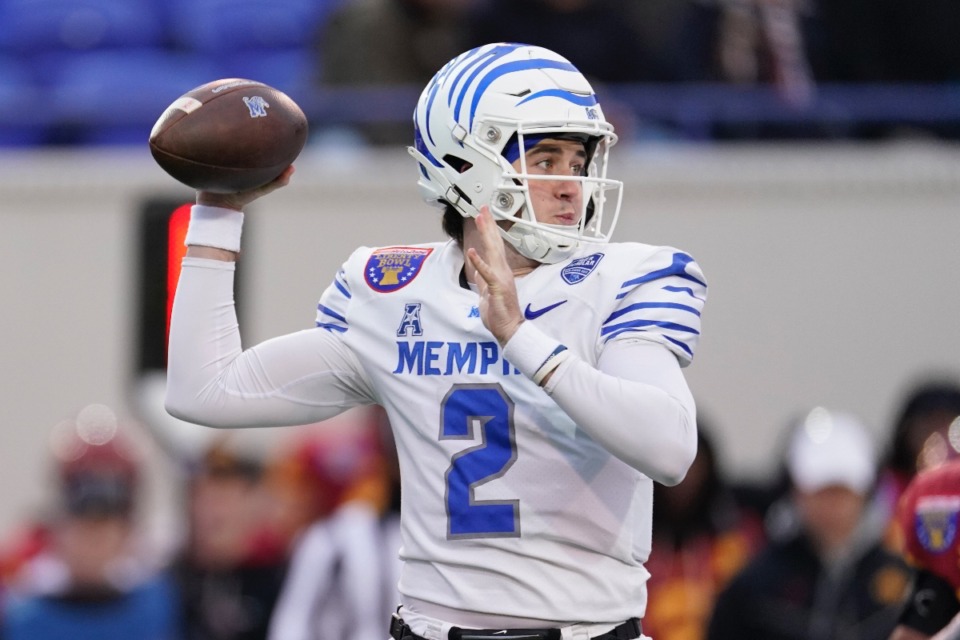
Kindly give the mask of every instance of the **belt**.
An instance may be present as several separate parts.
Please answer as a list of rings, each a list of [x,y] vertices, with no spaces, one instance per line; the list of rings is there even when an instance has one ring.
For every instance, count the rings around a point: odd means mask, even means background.
[[[557,628],[543,629],[464,629],[457,627],[452,627],[447,636],[448,640],[500,640],[504,638],[515,640],[561,640],[561,630]],[[590,640],[633,640],[641,637],[642,631],[640,619],[633,618],[604,633]],[[391,620],[390,635],[394,640],[428,640],[415,634],[398,615],[394,615]]]

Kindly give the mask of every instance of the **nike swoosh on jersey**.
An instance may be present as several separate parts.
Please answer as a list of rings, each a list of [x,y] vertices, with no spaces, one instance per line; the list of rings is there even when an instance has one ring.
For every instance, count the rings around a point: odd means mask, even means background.
[[[536,310],[531,309],[529,302],[524,311],[524,315],[526,319],[531,320],[535,319],[556,308],[567,302],[566,299],[550,305]]]

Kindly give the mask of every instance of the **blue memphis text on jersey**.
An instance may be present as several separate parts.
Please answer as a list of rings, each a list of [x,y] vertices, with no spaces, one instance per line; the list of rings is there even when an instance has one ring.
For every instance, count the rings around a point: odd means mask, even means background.
[[[427,341],[397,341],[397,362],[393,374],[407,374],[421,376],[449,376],[465,374],[489,375],[520,375],[520,371],[513,367],[502,355],[499,345],[494,341],[463,342]]]
[[[369,257],[364,272],[365,281],[371,289],[381,293],[388,293],[401,289],[414,280],[419,273],[427,256],[432,252],[432,248],[412,247],[389,247],[374,251]]]

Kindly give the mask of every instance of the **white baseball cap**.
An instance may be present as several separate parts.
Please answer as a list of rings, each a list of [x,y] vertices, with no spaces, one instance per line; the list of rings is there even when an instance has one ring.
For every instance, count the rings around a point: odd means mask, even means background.
[[[792,482],[799,490],[809,493],[831,486],[844,486],[861,495],[868,493],[875,481],[877,460],[873,438],[862,422],[849,413],[831,411],[821,407],[817,407],[809,412],[793,433],[787,453],[787,466]]]

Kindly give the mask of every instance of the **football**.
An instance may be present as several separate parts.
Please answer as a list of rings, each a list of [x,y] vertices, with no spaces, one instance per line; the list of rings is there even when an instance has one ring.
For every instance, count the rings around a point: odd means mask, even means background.
[[[197,190],[221,193],[232,193],[259,187],[275,179],[298,157],[306,141],[308,130],[307,118],[299,106],[286,94],[261,82],[236,77],[213,81],[192,89],[175,100],[160,116],[150,133],[149,145],[155,161],[176,180]]]

